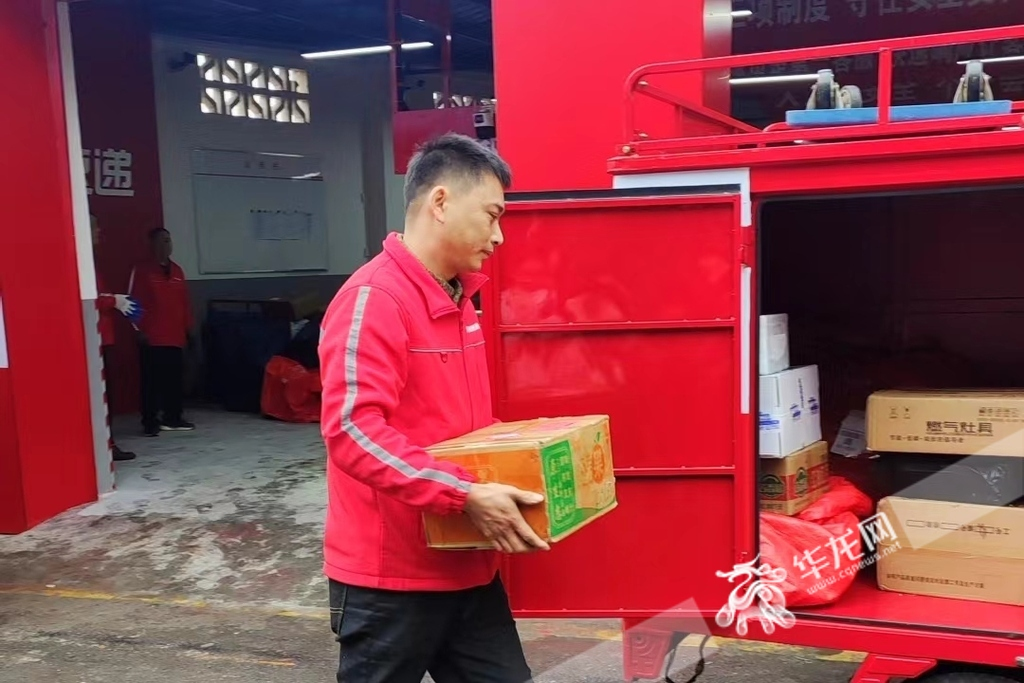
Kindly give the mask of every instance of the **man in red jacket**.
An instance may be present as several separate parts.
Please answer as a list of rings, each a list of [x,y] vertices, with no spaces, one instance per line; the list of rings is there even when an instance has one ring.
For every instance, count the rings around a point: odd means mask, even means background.
[[[133,322],[138,321],[142,311],[136,302],[126,295],[112,294],[105,284],[104,279],[97,264],[95,275],[98,293],[96,303],[98,311],[101,342],[101,353],[103,358],[105,387],[109,399],[112,392],[115,365],[113,355],[113,347],[115,343],[115,317],[120,313]],[[111,435],[110,443],[114,462],[129,461],[135,459],[136,455],[131,452],[121,450]],[[90,215],[91,232],[94,251],[99,246],[101,233],[96,215]]]
[[[158,436],[161,431],[188,431],[194,429],[194,425],[183,418],[184,352],[193,323],[188,287],[183,269],[171,259],[173,246],[170,234],[165,228],[156,228],[149,233],[151,258],[133,270],[128,292],[137,298],[145,312],[139,327],[142,418],[144,433],[148,436]]]
[[[322,430],[328,453],[328,510],[324,547],[333,629],[340,644],[339,683],[419,683],[427,671],[437,683],[525,683],[532,679],[498,571],[501,552],[525,552],[548,547],[524,521],[518,505],[538,504],[543,496],[503,485],[479,483],[463,468],[433,458],[424,448],[494,423],[483,334],[471,298],[483,285],[482,264],[504,240],[499,225],[512,173],[497,154],[468,137],[450,134],[424,145],[409,163],[405,191],[407,209],[404,235],[388,235],[383,252],[353,274],[330,303],[321,330]],[[494,551],[441,551],[426,547],[422,512],[467,515],[494,544]]]

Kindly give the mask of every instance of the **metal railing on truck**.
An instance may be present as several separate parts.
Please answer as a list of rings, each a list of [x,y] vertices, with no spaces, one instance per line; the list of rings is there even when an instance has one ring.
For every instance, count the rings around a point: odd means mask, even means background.
[[[1021,127],[1024,101],[1013,101],[1010,113],[902,121],[892,120],[892,103],[894,52],[957,46],[967,44],[1024,39],[1024,24],[1004,27],[851,43],[652,64],[639,67],[628,77],[625,88],[626,120],[621,154],[640,156],[754,148],[810,142],[836,142],[850,140],[966,132]],[[649,82],[652,77],[691,74],[695,72],[720,71],[749,67],[854,57],[875,53],[878,58],[877,85],[878,89],[877,122],[833,125],[821,127],[793,127],[780,122],[760,129],[703,105],[689,101]],[[681,130],[679,137],[656,139],[639,129],[636,120],[636,103],[641,98],[650,98],[675,107],[680,112],[731,131],[715,135],[688,136]]]

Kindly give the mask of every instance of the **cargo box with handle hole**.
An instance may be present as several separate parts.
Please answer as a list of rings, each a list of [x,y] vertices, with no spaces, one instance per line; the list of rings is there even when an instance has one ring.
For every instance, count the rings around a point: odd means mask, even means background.
[[[558,418],[546,418],[497,424],[436,445],[427,450],[435,457],[456,463],[477,477],[480,483],[500,483],[545,495],[544,502],[535,506],[522,506],[524,517],[536,533],[548,543],[557,543],[615,508],[617,503],[609,420],[604,414]],[[468,549],[491,548],[491,544],[473,525],[467,515],[445,516],[426,514],[424,518],[427,542],[430,547],[446,549]]]

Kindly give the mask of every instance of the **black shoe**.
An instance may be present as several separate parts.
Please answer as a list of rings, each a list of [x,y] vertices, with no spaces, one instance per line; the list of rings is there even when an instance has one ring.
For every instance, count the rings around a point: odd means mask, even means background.
[[[164,431],[191,431],[195,429],[195,424],[183,420],[179,420],[161,424],[160,429]]]
[[[161,431],[159,427],[152,426],[144,427],[144,432],[143,432],[146,437],[155,437],[159,436]]]
[[[118,446],[114,445],[113,448],[113,460],[116,462],[130,461],[136,459],[136,453],[121,450]]]

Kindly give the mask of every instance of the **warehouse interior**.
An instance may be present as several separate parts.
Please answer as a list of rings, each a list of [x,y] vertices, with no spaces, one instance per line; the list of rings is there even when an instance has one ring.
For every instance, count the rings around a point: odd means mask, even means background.
[[[285,9],[273,2],[114,2],[93,0],[71,4],[70,14],[78,108],[91,214],[97,216],[102,235],[94,259],[109,287],[127,289],[133,267],[147,255],[146,233],[157,226],[167,228],[174,242],[173,257],[188,279],[196,345],[187,356],[187,391],[192,401],[258,413],[262,371],[268,353],[283,351],[296,324],[324,307],[345,277],[378,250],[388,227],[402,225],[402,177],[395,167],[388,54],[378,51],[390,38],[385,2],[304,2]],[[493,96],[488,4],[464,0],[452,7],[451,90],[475,103]],[[394,22],[403,42],[435,46],[401,52],[402,109],[433,109],[435,91],[443,91],[439,31],[423,21],[407,17]],[[308,237],[284,240],[286,227],[267,223],[280,234],[246,235],[240,223],[229,223],[233,205],[262,190],[312,216]],[[111,407],[118,416],[137,410],[137,363],[132,326],[123,320],[118,327]],[[122,188],[111,192],[105,157],[112,150],[128,152],[131,162],[120,167]],[[353,49],[358,52],[319,59],[302,55]],[[306,358],[313,354],[308,346],[293,352]]]
[[[402,159],[419,132],[415,115],[440,110],[442,124],[475,135],[470,113],[493,97],[490,4],[485,0],[457,0],[441,18],[427,2],[389,22],[389,2],[373,0],[310,0],[295,4],[272,0],[73,0],[57,4],[65,96],[78,128],[69,135],[72,158],[81,156],[84,187],[76,187],[75,226],[83,286],[83,314],[90,373],[98,498],[3,541],[0,568],[3,585],[42,585],[225,598],[236,590],[296,609],[320,603],[325,454],[319,428],[316,344],[319,315],[346,277],[378,251],[387,231],[403,226]],[[185,417],[197,428],[148,438],[140,426],[139,339],[134,322],[117,315],[111,363],[101,362],[95,298],[99,279],[111,293],[130,293],[134,271],[150,257],[150,232],[157,227],[170,232],[174,260],[184,272],[194,324],[184,356]],[[247,232],[237,215],[285,207],[310,216],[304,224],[264,222],[263,234]],[[275,403],[268,409],[262,393],[269,359],[276,357],[283,368]],[[415,48],[399,52],[394,93],[388,45],[392,38]],[[108,435],[135,460],[112,463]],[[413,133],[395,132],[393,110],[407,114]],[[284,380],[302,389],[293,403],[283,393]],[[90,217],[96,218],[98,243],[89,240]],[[235,552],[242,539],[257,539],[244,554]],[[450,56],[443,51],[445,24],[451,39]],[[434,99],[446,90],[445,73],[450,102]]]
[[[324,454],[317,423],[316,330],[318,316],[344,279],[376,252],[385,234],[403,224],[401,157],[409,140],[398,140],[398,113],[436,110],[445,77],[442,33],[411,15],[398,21],[403,43],[433,43],[429,48],[401,50],[399,86],[395,88],[388,54],[304,55],[385,45],[390,37],[386,2],[318,0],[287,4],[268,0],[82,0],[68,5],[88,211],[101,227],[94,268],[115,290],[129,289],[133,270],[147,255],[149,231],[166,227],[187,280],[196,325],[183,379],[193,431],[146,438],[138,427],[138,345],[132,324],[121,319],[106,387],[115,440],[138,458],[115,464],[99,501],[1,544],[0,571],[11,583],[44,584],[59,575],[61,587],[94,587],[97,575],[111,592],[189,594],[224,599],[237,590],[289,608],[319,606]],[[1024,309],[1015,256],[1020,250],[1015,217],[1020,187],[929,194],[789,199],[766,203],[758,216],[760,314],[786,314],[791,366],[816,366],[821,394],[821,440],[833,446],[849,433],[851,415],[864,410],[870,393],[891,387],[1024,386]],[[788,4],[736,1],[731,19],[734,53],[908,35],[922,12],[883,13],[872,3],[811,1],[794,12]],[[450,90],[471,110],[496,100],[489,0],[451,0]],[[948,102],[969,58],[1012,58],[1024,55],[1024,42],[1012,42],[898,54],[894,104]],[[787,109],[803,109],[809,83],[785,77],[813,72],[819,63],[737,71],[731,90],[732,116],[759,128],[781,121]],[[832,452],[833,471],[878,498],[930,468],[922,459],[913,470],[891,471],[891,459]],[[941,495],[1008,504],[1024,493],[1024,474],[1005,471],[1006,462],[965,464],[971,487],[955,483]],[[280,204],[302,206],[303,221],[264,221],[261,235],[231,217],[237,197],[273,196],[282,180]],[[914,33],[1005,25],[1006,3],[982,3],[970,17],[933,8]],[[838,619],[861,619],[873,612],[874,568],[866,568],[846,598],[826,610]],[[877,61],[850,58],[829,63],[844,84],[861,85],[865,104],[874,104]],[[999,98],[1024,100],[1022,63],[1010,61],[989,66]],[[268,383],[289,373],[310,382],[295,403],[266,400]],[[975,612],[980,631],[1020,618],[1008,609]],[[915,617],[943,623],[959,615],[928,607]],[[106,453],[106,424],[96,420],[97,449]],[[857,22],[837,27],[848,8]]]
[[[135,271],[150,258],[150,231],[161,227],[170,234],[173,261],[183,270],[193,324],[183,352],[182,378],[186,420],[197,426],[196,431],[146,437],[139,417],[143,395],[140,323],[114,315],[114,343],[102,363],[91,332],[98,322],[88,301],[83,312],[89,349],[99,493],[137,489],[140,461],[115,463],[110,473],[106,410],[117,451],[155,459],[182,446],[217,453],[231,448],[231,438],[248,429],[278,429],[303,441],[319,421],[318,318],[345,277],[378,252],[387,231],[402,228],[402,171],[422,113],[474,135],[470,114],[494,96],[489,4],[480,0],[460,0],[444,12],[384,2],[304,2],[287,6],[265,0],[247,2],[91,0],[69,3],[65,74],[73,73],[74,106],[77,111],[89,216],[95,218],[100,239],[91,249],[79,238],[79,264],[93,268],[104,288],[134,296]],[[303,456],[297,447],[280,449],[280,458],[323,460],[318,448]],[[388,45],[393,39],[413,48],[398,50],[393,77]],[[405,129],[392,126],[394,109],[406,116]]]
[[[450,91],[472,108],[495,101],[490,6],[485,0],[454,0],[450,12],[451,52],[446,67],[438,21],[419,20],[412,10],[390,23],[387,2],[302,2],[286,8],[266,0],[243,2],[89,0],[70,4],[74,73],[90,214],[98,218],[102,238],[92,257],[107,286],[126,290],[134,267],[148,254],[146,233],[159,226],[172,233],[175,260],[185,271],[196,326],[186,355],[185,390],[192,405],[259,414],[265,367],[270,356],[282,353],[313,366],[315,318],[347,275],[378,250],[385,233],[402,225],[401,164],[410,147],[392,123],[394,110],[436,110],[447,74]],[[897,17],[856,10],[857,21],[839,38],[828,3],[812,3],[800,17],[739,1],[733,5],[732,51],[736,53],[901,35],[908,30]],[[874,103],[877,65],[870,58],[840,59],[834,64],[792,64],[737,70],[731,90],[732,115],[759,128],[779,121],[788,107],[803,106],[807,84],[789,77],[829,65],[845,85],[860,85],[866,106]],[[1016,44],[966,46],[969,51],[925,50],[898,55],[894,103],[948,101],[962,69],[956,62],[965,58],[1013,55]],[[281,192],[281,199],[315,207],[308,239],[282,241],[283,234],[247,234],[241,223],[227,224],[232,205],[260,185]],[[119,424],[138,411],[138,354],[131,324],[119,320],[109,381],[109,405]],[[927,18],[929,32],[997,25],[1006,10],[984,6],[965,22],[954,13],[934,11]],[[388,54],[358,54],[309,59],[302,55],[386,45],[392,24],[402,42],[430,47],[400,51],[394,94]],[[1007,98],[1020,94],[1024,84],[1012,65],[991,64],[995,90]],[[298,182],[224,177],[233,163],[258,169],[247,173]],[[273,105],[278,86],[292,89]],[[316,410],[311,396],[302,419]]]
[[[393,108],[412,118],[436,110],[435,92],[449,91],[460,97],[441,113],[442,123],[475,134],[469,113],[493,96],[490,4],[483,0],[458,0],[443,17],[415,5],[391,23],[385,1],[165,0],[75,0],[57,3],[63,80],[72,160],[80,156],[82,176],[73,172],[74,217],[92,398],[96,485],[66,478],[75,500],[90,501],[59,518],[4,541],[0,572],[4,583],[37,583],[38,571],[65,577],[65,586],[87,585],[97,567],[83,558],[115,535],[123,541],[116,552],[104,553],[100,573],[127,591],[165,584],[168,592],[216,591],[249,580],[263,582],[280,567],[283,575],[316,577],[324,495],[324,450],[318,429],[317,317],[346,277],[377,251],[388,230],[402,226],[403,132],[394,133]],[[175,261],[184,273],[194,325],[184,355],[185,417],[196,429],[145,437],[140,421],[140,350],[136,325],[117,314],[112,355],[101,357],[96,292],[131,293],[134,271],[150,257],[150,232],[158,227],[169,231]],[[222,540],[265,523],[272,542],[253,558],[224,558]],[[304,579],[261,588],[266,597],[297,605],[320,588]],[[301,223],[263,222],[262,232],[247,230],[254,210],[292,209],[306,218]],[[272,407],[262,401],[268,361],[276,356],[282,372]],[[393,38],[416,49],[400,50],[395,79],[409,85],[392,94],[388,45]],[[110,434],[120,449],[135,454],[135,460],[111,463]],[[284,394],[285,379],[300,390],[293,403]],[[147,516],[163,520],[150,528],[131,521]],[[181,546],[193,543],[194,572]],[[89,240],[91,216],[98,226],[98,243]],[[145,569],[122,571],[127,557]],[[441,49],[446,33],[451,32],[450,55]],[[4,527],[26,524],[13,514]]]

